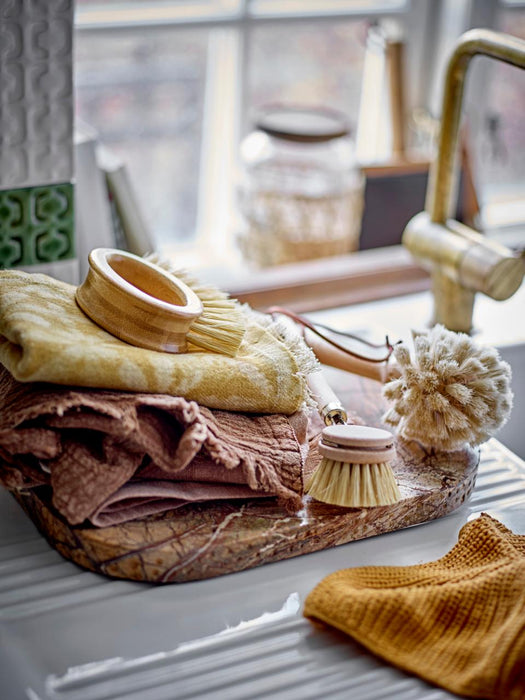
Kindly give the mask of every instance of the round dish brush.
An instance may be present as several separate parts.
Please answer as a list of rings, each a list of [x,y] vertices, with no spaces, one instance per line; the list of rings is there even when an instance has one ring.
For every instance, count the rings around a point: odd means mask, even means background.
[[[322,458],[321,463],[306,485],[306,490],[313,498],[329,504],[347,507],[368,507],[390,505],[400,500],[401,496],[389,462],[395,457],[394,438],[388,431],[367,426],[351,425],[332,425],[323,429],[318,449]]]
[[[329,504],[347,507],[368,507],[391,504],[400,500],[401,496],[389,461],[395,456],[394,438],[388,431],[371,427],[348,424],[347,412],[325,377],[319,365],[316,371],[310,372],[307,377],[310,393],[320,415],[327,427],[323,429],[318,447],[322,458],[318,467],[306,484],[305,492],[315,499]],[[299,327],[296,322],[300,317],[279,307],[273,307],[269,312],[280,317],[280,331],[288,337],[300,337]],[[359,367],[368,364],[364,361]]]
[[[136,346],[163,352],[176,353],[203,350],[234,357],[246,333],[243,313],[238,302],[213,286],[202,285],[185,272],[174,269],[172,264],[153,255],[144,259],[131,253],[115,249],[97,248],[90,252],[88,274],[82,285],[77,288],[76,299],[79,306],[93,321],[118,338]]]
[[[401,497],[390,463],[395,456],[394,439],[392,434],[386,430],[347,423],[347,414],[336,394],[329,385],[321,371],[311,373],[308,377],[309,388],[318,408],[319,414],[327,426],[322,431],[318,449],[322,459],[316,470],[307,482],[305,490],[312,498],[329,504],[347,507],[371,507],[396,503]]]

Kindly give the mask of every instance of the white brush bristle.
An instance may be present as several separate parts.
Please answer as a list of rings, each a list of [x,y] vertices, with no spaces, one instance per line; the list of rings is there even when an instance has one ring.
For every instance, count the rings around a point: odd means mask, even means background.
[[[319,466],[310,479],[306,487],[306,492],[315,499],[328,504],[346,507],[369,507],[394,504],[400,500],[401,496],[391,467],[388,463],[370,464],[351,464],[323,458]]]
[[[399,435],[408,440],[415,440],[425,447],[446,451],[460,450],[467,444],[475,446],[489,439],[507,420],[512,409],[511,369],[509,364],[503,361],[495,348],[479,345],[468,335],[451,331],[437,324],[432,330],[415,334],[413,358],[405,344],[395,345],[394,353],[400,370],[400,377],[388,382],[383,389],[383,394],[392,405],[382,419],[385,424],[394,427]]]

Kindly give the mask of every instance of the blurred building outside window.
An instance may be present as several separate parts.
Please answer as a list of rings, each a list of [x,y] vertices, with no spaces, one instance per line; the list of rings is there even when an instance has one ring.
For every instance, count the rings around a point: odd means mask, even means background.
[[[355,132],[359,113],[367,31],[372,23],[388,17],[399,23],[406,41],[406,75],[407,109],[411,115],[429,115],[431,100],[430,78],[440,48],[435,23],[437,7],[452,14],[459,33],[476,24],[481,6],[490,26],[525,38],[525,5],[517,2],[402,0],[149,0],[120,0],[104,3],[93,0],[77,0],[75,54],[76,111],[80,119],[95,128],[101,142],[125,163],[157,250],[191,264],[226,265],[241,260],[234,238],[238,224],[235,193],[240,141],[251,128],[250,114],[263,103],[276,102],[325,105],[344,112]],[[488,216],[497,219],[497,202],[523,197],[525,134],[522,124],[525,72],[499,65],[489,67],[487,94],[469,97],[466,114],[472,125],[478,194],[492,203]],[[459,5],[465,10],[460,22],[456,17]]]

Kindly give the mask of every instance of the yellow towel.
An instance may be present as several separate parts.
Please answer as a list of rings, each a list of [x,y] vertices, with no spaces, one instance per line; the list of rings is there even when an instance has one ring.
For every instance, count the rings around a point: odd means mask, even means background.
[[[435,562],[409,567],[365,567],[339,571],[325,578],[306,598],[304,616],[321,620],[347,633],[380,657],[451,691],[468,697],[512,700],[525,699],[525,535],[515,535],[496,520],[483,513],[479,518],[465,525],[460,532],[458,542],[448,554]]]
[[[75,301],[75,287],[41,274],[30,274],[15,270],[0,271],[0,362],[21,382],[45,381],[58,384],[178,395],[211,408],[235,411],[293,414],[308,402],[306,375],[315,366],[315,359],[303,342],[300,347],[296,341],[285,342],[265,316],[245,307],[246,335],[235,358],[208,352],[197,351],[176,355],[137,348],[118,339],[97,326],[80,310]]]

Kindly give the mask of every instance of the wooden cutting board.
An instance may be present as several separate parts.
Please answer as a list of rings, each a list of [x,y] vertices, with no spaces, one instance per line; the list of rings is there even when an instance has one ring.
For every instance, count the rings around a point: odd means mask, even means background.
[[[288,514],[271,499],[255,499],[248,501],[228,501],[185,506],[162,514],[111,527],[70,526],[53,508],[46,490],[18,493],[16,498],[45,537],[62,555],[87,569],[113,577],[159,583],[182,582],[213,577],[304,554],[413,525],[444,516],[459,507],[470,495],[476,478],[479,452],[469,449],[452,453],[436,453],[423,450],[417,443],[397,440],[397,459],[392,465],[403,499],[395,505],[362,509],[350,509],[324,505],[305,496],[303,509],[295,515]],[[344,404],[360,415],[367,424],[382,427],[380,418],[385,408],[381,395],[381,387],[375,382],[334,370],[327,372]]]

